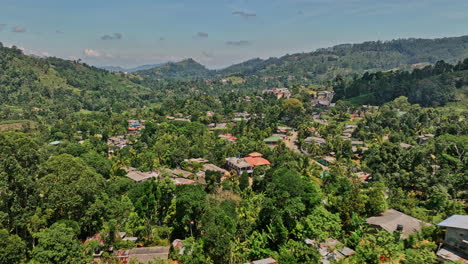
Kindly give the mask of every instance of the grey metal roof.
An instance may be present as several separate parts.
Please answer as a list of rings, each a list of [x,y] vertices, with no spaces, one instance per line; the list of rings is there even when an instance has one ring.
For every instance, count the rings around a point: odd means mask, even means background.
[[[403,225],[403,229],[402,231],[401,238],[405,239],[411,234],[420,231],[423,226],[431,225],[420,220],[405,214],[393,209],[390,209],[378,216],[370,217],[366,220],[366,223],[375,226],[379,226],[389,232],[393,232],[397,230],[398,225]]]
[[[464,229],[468,229],[468,215],[453,215],[451,216],[440,223],[439,222],[438,226],[447,227],[451,227]]]

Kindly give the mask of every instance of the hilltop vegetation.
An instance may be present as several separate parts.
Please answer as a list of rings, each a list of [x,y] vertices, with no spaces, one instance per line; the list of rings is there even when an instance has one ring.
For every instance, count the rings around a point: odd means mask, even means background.
[[[358,44],[344,44],[307,53],[299,53],[276,58],[271,58],[264,60],[257,58],[219,70],[210,70],[190,59],[177,63],[172,63],[149,70],[136,72],[144,77],[157,78],[192,79],[221,78],[232,75],[268,77],[284,77],[293,76],[297,78],[305,78],[313,82],[324,82],[338,75],[345,76],[367,72],[375,72],[395,69],[406,70],[423,67],[429,64],[435,64],[438,60],[443,60],[449,63],[456,63],[468,56],[468,36],[436,39],[401,39],[383,42],[379,41],[371,41]]]
[[[400,96],[406,96],[411,103],[418,104],[425,106],[441,106],[451,101],[463,99],[457,95],[466,93],[468,85],[468,58],[463,61],[455,65],[448,64],[442,61],[436,63],[435,66],[428,66],[422,69],[416,69],[412,72],[398,71],[370,73],[366,73],[360,78],[348,81],[340,77],[336,78],[333,87],[336,94],[335,100],[346,99],[363,104],[379,105],[392,100]]]
[[[75,61],[70,61],[57,58],[37,58],[25,55],[16,47],[8,48],[0,45],[0,116],[4,119],[31,119],[31,114],[63,116],[68,113],[82,110],[101,111],[121,111],[130,107],[143,107],[143,101],[150,93],[150,89],[144,87],[119,74],[115,74]]]
[[[204,66],[200,64],[192,59],[187,59],[182,61],[174,63],[168,63],[162,66],[156,67],[150,69],[138,71],[135,73],[144,77],[159,79],[181,79],[185,80],[204,79],[210,78],[214,73],[208,69]]]

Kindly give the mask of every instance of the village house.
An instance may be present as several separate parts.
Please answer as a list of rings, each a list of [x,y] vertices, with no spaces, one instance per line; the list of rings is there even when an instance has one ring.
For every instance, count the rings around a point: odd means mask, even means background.
[[[277,128],[277,132],[279,133],[286,134],[290,134],[293,130],[293,128],[285,126],[278,126]]]
[[[243,264],[278,264],[278,262],[274,259],[270,257],[271,258],[267,258],[259,260],[248,262]]]
[[[441,261],[459,261],[463,263],[468,263],[468,215],[453,215],[436,225],[445,229],[445,236],[443,240],[443,247],[438,250],[437,255]]]
[[[321,256],[321,262],[319,263],[326,264],[334,263],[355,254],[355,251],[348,247],[344,246],[341,242],[337,240],[332,238],[327,238],[322,244],[314,240],[309,239],[305,239],[305,243],[317,249]]]
[[[120,149],[124,148],[125,147],[129,144],[129,142],[126,135],[119,135],[121,136],[116,136],[108,138],[107,143],[107,144],[110,148],[109,148],[108,153],[110,155],[114,154],[114,149],[111,148],[112,147],[116,147]]]
[[[411,234],[418,232],[425,226],[431,225],[420,220],[405,214],[393,209],[389,209],[380,215],[367,218],[366,223],[373,227],[378,229],[382,229],[392,233],[396,231],[401,232],[400,238],[404,239],[408,238]]]
[[[251,115],[247,112],[235,112],[234,115],[234,119],[233,117],[232,121],[237,122],[243,121],[247,121],[251,119],[250,116]]]
[[[175,178],[171,178],[171,179],[174,183],[174,184],[178,186],[179,185],[187,185],[194,184],[197,182],[195,181],[190,179],[177,177]]]
[[[271,89],[267,89],[262,91],[263,94],[273,94],[278,99],[283,99],[281,98],[287,99],[291,97],[292,95],[288,88],[275,88]]]
[[[170,247],[164,247],[158,246],[156,247],[147,247],[135,248],[128,250],[118,250],[115,254],[116,258],[124,264],[128,264],[133,259],[140,263],[147,264],[158,258],[163,260],[167,260],[169,255],[169,251]]]
[[[226,129],[227,127],[227,123],[210,123],[209,125],[208,123],[208,128],[213,129]]]
[[[400,147],[407,149],[412,147],[412,145],[405,143],[400,143],[400,145],[399,143]]]
[[[237,138],[237,137],[232,136],[232,134],[228,133],[224,134],[222,134],[218,136],[219,138],[224,139],[232,143],[235,142],[236,142]]]
[[[205,184],[205,176],[207,171],[213,171],[220,172],[221,174],[221,179],[222,181],[229,177],[230,175],[229,171],[228,171],[213,164],[209,163],[205,163],[204,162],[203,167],[200,171],[195,174],[196,177],[194,178],[200,183]]]
[[[192,158],[190,159],[184,159],[184,161],[189,162],[201,163],[205,163],[210,162],[206,159],[202,158]]]
[[[127,178],[131,179],[136,182],[143,182],[152,179],[152,178],[157,179],[159,176],[159,172],[157,171],[144,172],[132,167],[126,167],[125,170],[127,173]]]
[[[423,144],[429,140],[429,139],[434,137],[436,135],[432,134],[425,134],[418,137],[418,142],[419,144]]]
[[[226,165],[230,170],[232,170],[236,171],[238,175],[240,175],[244,173],[252,174],[253,172],[253,168],[250,163],[246,162],[243,158],[237,157],[236,157],[225,158],[227,162]]]
[[[267,166],[271,164],[269,161],[264,158],[263,159],[263,154],[257,152],[253,152],[248,155],[248,156],[243,158],[237,157],[226,158],[227,163],[226,166],[230,169],[234,170],[240,175],[244,173],[252,174],[255,167],[262,166]]]
[[[332,102],[334,96],[334,92],[332,91],[320,91],[314,95],[314,97],[312,101],[312,105],[314,106],[325,107],[329,107],[333,106],[331,102]]]
[[[315,143],[319,145],[324,145],[326,144],[326,140],[320,137],[316,137],[313,136],[309,137],[308,137],[305,139],[304,140],[305,143]]]
[[[358,178],[359,178],[361,182],[366,183],[370,181],[371,179],[372,181],[372,175],[368,173],[361,171],[356,173],[355,173]]]
[[[264,139],[263,142],[266,144],[270,146],[274,146],[278,145],[278,143],[282,141],[283,138],[281,136],[277,135],[273,135],[269,137]]]

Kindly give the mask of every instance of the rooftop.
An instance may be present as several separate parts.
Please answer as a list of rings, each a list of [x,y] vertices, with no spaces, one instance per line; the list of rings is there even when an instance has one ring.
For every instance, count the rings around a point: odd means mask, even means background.
[[[142,182],[148,180],[152,178],[157,178],[159,177],[159,173],[155,171],[148,172],[144,172],[140,171],[137,169],[132,167],[125,168],[126,172],[127,170],[127,177],[135,181],[136,182]]]
[[[271,136],[263,140],[263,142],[268,143],[276,143],[280,141],[281,141],[281,137],[277,136]]]
[[[379,216],[369,217],[366,221],[366,223],[371,225],[378,226],[389,232],[393,232],[397,230],[399,225],[403,227],[402,231],[401,238],[407,238],[411,234],[420,231],[424,225],[430,225],[420,220],[415,218],[393,209],[389,209],[383,213]]]
[[[275,259],[271,258],[265,258],[267,259],[263,259],[249,262],[243,264],[276,264],[278,263]]]
[[[271,163],[267,160],[263,158],[259,157],[246,157],[243,159],[253,167],[259,166],[270,165]]]
[[[206,171],[218,171],[224,174],[228,172],[228,171],[213,164],[204,164],[204,166],[203,170]]]
[[[447,248],[442,248],[438,251],[437,252],[437,256],[443,259],[451,261],[458,261],[462,263],[468,263],[467,256],[466,257],[463,253],[451,248],[445,247]]]
[[[440,223],[436,225],[443,227],[448,227],[464,229],[468,229],[468,215],[453,215],[451,216]]]
[[[230,163],[238,168],[250,168],[251,166],[244,158],[230,157],[231,158],[226,158],[226,161]]]

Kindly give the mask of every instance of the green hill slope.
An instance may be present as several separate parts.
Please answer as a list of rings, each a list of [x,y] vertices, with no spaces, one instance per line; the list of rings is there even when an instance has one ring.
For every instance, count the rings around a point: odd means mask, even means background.
[[[150,89],[144,87],[131,81],[130,77],[120,74],[115,74],[77,62],[54,58],[38,58],[24,55],[18,48],[7,48],[0,45],[0,109],[2,119],[28,119],[23,112],[32,113],[32,112],[41,113],[49,112],[58,113],[74,112],[82,110],[96,110],[119,111],[126,108],[141,106],[144,97],[151,93]]]
[[[235,65],[219,71],[218,74],[224,75],[233,74],[253,74],[261,76],[294,76],[305,77],[318,80],[326,80],[339,74],[346,75],[368,71],[373,72],[382,70],[401,69],[411,69],[434,63],[441,60],[451,63],[455,63],[468,56],[468,36],[437,39],[404,39],[385,42],[375,41],[358,44],[344,44],[308,53],[301,53],[284,56],[280,58],[271,58],[266,60],[256,59]]]
[[[221,78],[232,75],[268,77],[283,77],[292,76],[318,82],[327,81],[338,75],[345,76],[367,72],[373,72],[398,69],[410,70],[423,67],[441,60],[454,64],[468,56],[468,36],[436,39],[402,39],[383,42],[379,41],[373,41],[356,44],[344,44],[307,53],[299,53],[276,58],[270,58],[265,60],[257,58],[233,65],[221,70],[208,70],[202,65],[190,59],[175,63],[171,63],[143,71],[139,71],[136,73],[146,78],[163,79],[194,79]]]
[[[174,63],[168,63],[164,65],[146,70],[137,71],[135,73],[141,76],[149,78],[162,79],[204,79],[212,77],[215,73],[204,66],[200,64],[192,59],[187,59],[182,61]]]
[[[366,73],[360,78],[349,81],[339,78],[334,81],[333,88],[335,92],[335,100],[344,99],[357,104],[366,104],[379,105],[391,101],[400,96],[408,97],[409,102],[423,106],[440,106],[449,103],[463,102],[468,89],[468,58],[454,66],[441,61],[432,66],[428,66],[422,69],[417,69],[411,72],[403,71],[397,71],[370,73]]]

